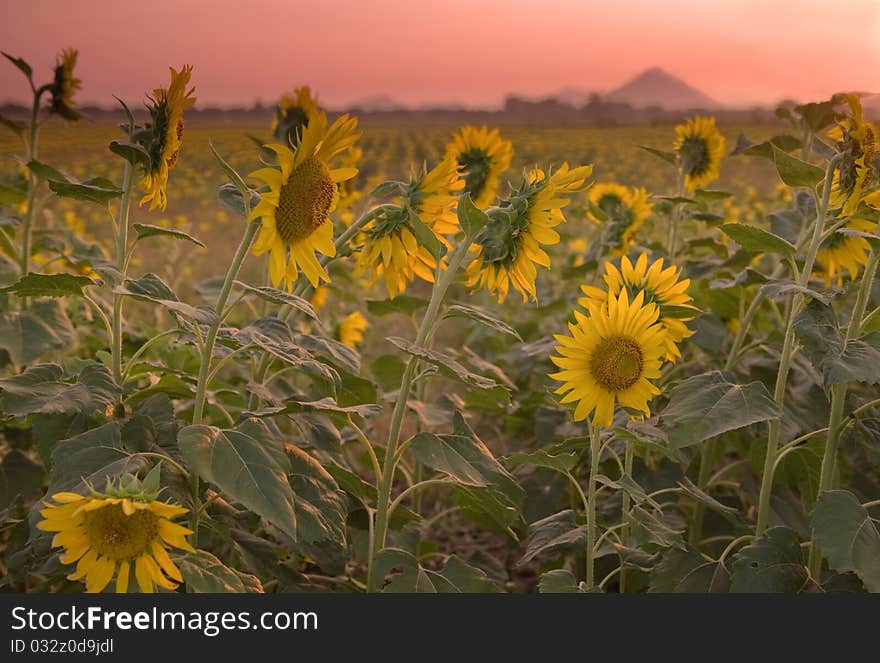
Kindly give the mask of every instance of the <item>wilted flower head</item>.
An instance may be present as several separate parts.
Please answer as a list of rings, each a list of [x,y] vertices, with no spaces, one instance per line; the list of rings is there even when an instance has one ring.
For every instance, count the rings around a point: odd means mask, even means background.
[[[73,97],[75,93],[81,86],[81,81],[73,75],[78,55],[78,51],[74,49],[65,49],[57,57],[53,81],[49,86],[50,99],[49,106],[49,112],[60,116],[67,120],[73,121],[79,119],[80,115],[73,107]]]
[[[843,95],[850,109],[850,114],[828,133],[835,140],[840,154],[840,160],[834,174],[830,202],[833,207],[841,207],[844,215],[849,215],[855,212],[866,191],[880,181],[880,134],[875,126],[865,119],[860,99],[856,94]]]
[[[295,89],[290,95],[286,94],[282,96],[275,108],[275,114],[270,129],[276,141],[295,147],[301,139],[304,129],[320,110],[317,100],[312,94],[309,86],[303,86]]]

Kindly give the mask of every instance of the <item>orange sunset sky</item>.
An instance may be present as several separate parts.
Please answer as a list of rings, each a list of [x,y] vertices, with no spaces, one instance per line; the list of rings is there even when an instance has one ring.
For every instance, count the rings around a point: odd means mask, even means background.
[[[249,104],[258,99],[269,103],[281,92],[301,84],[310,83],[328,108],[383,94],[408,105],[451,102],[475,106],[498,105],[507,93],[539,95],[567,88],[608,91],[649,66],[661,66],[721,102],[735,106],[786,99],[813,100],[843,89],[880,91],[880,0],[603,0],[457,0],[421,2],[410,0],[335,0],[327,2],[288,0],[151,0],[136,3],[119,0],[4,0],[0,49],[30,60],[41,79],[48,79],[55,52],[68,45],[80,49],[81,103],[111,104],[113,94],[131,100],[142,99],[145,91],[167,83],[167,65],[193,64],[199,104]],[[25,101],[27,93],[19,74],[11,65],[0,66],[0,101]]]

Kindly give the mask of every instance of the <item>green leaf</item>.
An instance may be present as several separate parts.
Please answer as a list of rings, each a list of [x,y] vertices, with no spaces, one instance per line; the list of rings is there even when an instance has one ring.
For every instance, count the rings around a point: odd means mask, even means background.
[[[211,309],[206,307],[194,307],[179,301],[172,289],[159,277],[152,273],[148,273],[138,279],[134,280],[125,280],[122,285],[115,287],[114,293],[140,300],[159,304],[173,313],[206,325],[214,324],[218,315]]]
[[[185,232],[176,229],[159,227],[154,225],[134,223],[133,226],[137,234],[137,239],[140,240],[148,237],[159,236],[167,236],[191,242],[203,248],[206,248],[202,242],[191,235]]]
[[[27,503],[42,495],[44,469],[42,465],[32,460],[27,454],[17,449],[8,450],[0,463],[0,513],[4,510],[19,497]]]
[[[689,544],[686,549],[671,548],[664,552],[660,562],[652,569],[648,592],[655,593],[727,593],[730,583],[730,574],[723,563],[707,559]]]
[[[115,403],[120,393],[119,387],[114,383],[111,373],[105,366],[93,362],[85,365],[74,383],[61,382],[62,368],[56,364],[38,364],[27,368],[24,372],[0,380],[0,409],[6,416],[24,417],[30,414],[49,414],[81,412],[86,415],[99,411],[104,412]]]
[[[95,285],[94,281],[87,277],[64,273],[50,274],[43,274],[30,272],[13,284],[4,288],[0,288],[0,292],[8,292],[13,293],[20,297],[51,297],[84,296],[83,287]]]
[[[849,571],[856,573],[862,581],[869,592],[876,593],[880,592],[880,532],[868,512],[851,492],[843,490],[834,490],[821,493],[812,515],[812,523],[817,542],[822,553],[829,562],[831,568],[841,573]]]
[[[226,430],[204,425],[193,425],[183,428],[178,435],[178,444],[182,455],[192,469],[204,479],[218,487],[223,494],[261,516],[295,540],[297,536],[294,492],[288,480],[288,474],[291,470],[289,461],[277,439],[273,438],[267,427],[258,420],[251,420],[238,430]]]
[[[813,133],[819,133],[834,122],[838,116],[837,112],[834,110],[835,104],[833,100],[821,102],[814,102],[798,105],[793,108],[805,121]]]
[[[287,305],[305,314],[310,318],[317,320],[318,316],[313,307],[308,301],[301,297],[283,291],[268,287],[259,287],[251,285],[241,281],[235,281],[235,285],[243,289],[256,295],[262,299],[271,303],[282,305]]]
[[[59,300],[55,299],[40,299],[32,302],[28,310],[19,312],[12,311],[0,314],[0,349],[6,350],[13,364],[19,366],[26,365],[41,357],[51,350],[65,349],[71,350],[76,347],[78,335]]]
[[[446,248],[440,241],[434,232],[423,222],[415,211],[408,209],[408,220],[415,236],[420,246],[424,247],[436,260],[440,260],[446,253]]]
[[[556,569],[543,573],[540,577],[538,587],[539,593],[546,594],[580,593],[581,591],[576,578],[570,571],[563,569]]]
[[[523,566],[539,556],[555,555],[559,553],[565,554],[583,548],[586,541],[586,525],[576,525],[574,513],[571,509],[567,509],[537,521],[529,525],[526,543],[526,551],[522,558],[517,562],[517,566]]]
[[[69,182],[72,180],[66,175],[52,166],[36,160],[31,160],[25,165],[39,180],[43,180],[65,182]]]
[[[766,531],[764,535],[739,551],[733,558],[731,592],[738,593],[799,593],[808,585],[809,577],[803,562],[803,555],[797,533],[786,527],[775,527]]]
[[[173,558],[180,571],[184,582],[188,590],[194,593],[263,593],[262,584],[256,576],[243,573],[225,565],[215,556],[205,550],[199,550],[194,553],[182,553],[174,555]]]
[[[496,317],[488,311],[480,307],[461,304],[454,304],[449,306],[443,318],[464,317],[472,320],[492,330],[512,336],[522,343],[523,340],[519,333],[511,326]]]
[[[27,125],[23,122],[13,120],[2,115],[0,115],[0,125],[5,126],[19,136],[22,136],[25,130]]]
[[[466,193],[465,195],[461,196],[458,203],[457,214],[460,225],[465,234],[466,238],[471,239],[475,238],[480,231],[488,225],[488,218],[485,212],[476,207],[473,202],[470,195]]]
[[[76,436],[57,442],[51,451],[52,467],[51,479],[47,491],[48,495],[63,491],[71,491],[86,494],[90,485],[102,490],[108,479],[115,479],[126,474],[135,474],[147,468],[150,463],[141,455],[132,456],[123,448],[121,438],[119,425],[114,421]]]
[[[680,383],[671,391],[669,404],[661,414],[661,424],[668,434],[670,447],[676,449],[696,444],[726,432],[760,422],[778,418],[781,413],[764,384],[757,381],[744,385],[739,385],[728,382],[719,371],[712,371],[689,378]]]
[[[570,472],[578,464],[578,458],[577,454],[560,453],[555,455],[544,449],[538,449],[530,452],[517,452],[509,455],[503,459],[503,463],[508,467],[512,469],[523,465],[527,466],[542,467],[554,470],[563,474]]]
[[[825,304],[830,304],[836,297],[839,292],[833,291],[819,291],[805,287],[793,281],[786,279],[775,279],[767,282],[760,289],[761,294],[769,299],[776,300],[796,294],[800,294],[809,297]]]
[[[382,588],[382,592],[393,593],[436,593],[437,589],[431,578],[420,565],[417,558],[407,551],[396,548],[383,548],[376,556],[373,562],[375,576],[384,580],[394,569],[398,571]]]
[[[733,523],[743,525],[737,509],[723,504],[701,489],[688,478],[684,477],[678,484],[687,495],[706,506],[710,509],[720,514]]]
[[[755,226],[735,223],[727,223],[720,226],[722,231],[746,250],[757,252],[767,252],[776,253],[788,257],[793,257],[796,252],[796,247],[784,239],[772,233]]]
[[[32,79],[32,68],[24,59],[13,56],[5,52],[1,53],[5,57],[30,80]]]
[[[677,161],[677,157],[675,153],[664,151],[657,149],[645,146],[638,146],[639,148],[648,152],[668,163],[676,166]]]
[[[329,396],[321,399],[312,401],[302,397],[293,397],[286,400],[283,406],[262,409],[256,412],[247,413],[247,416],[262,418],[281,415],[293,415],[301,413],[321,412],[325,413],[354,414],[364,417],[376,416],[382,412],[381,406],[370,404],[365,404],[346,406],[341,406]]]
[[[344,494],[339,488],[335,480],[321,465],[317,460],[296,446],[287,444],[285,449],[290,465],[288,478],[296,497],[295,505],[297,540],[304,543],[328,541],[344,547],[346,542],[346,525],[347,511]]]
[[[815,188],[817,184],[825,178],[825,171],[819,167],[796,158],[772,144],[771,146],[773,157],[779,175],[785,184],[794,187],[804,187]]]
[[[416,460],[427,467],[446,474],[458,482],[468,485],[480,487],[488,486],[490,482],[482,474],[479,469],[470,464],[469,458],[473,456],[475,450],[468,448],[473,446],[473,440],[464,436],[446,435],[438,435],[424,432],[418,434],[412,439],[410,448]]]
[[[0,205],[17,205],[25,201],[27,197],[27,194],[25,190],[15,187],[7,186],[3,184],[0,184]]]
[[[632,508],[629,515],[632,528],[633,539],[643,547],[647,545],[657,546],[664,549],[671,547],[685,549],[686,545],[682,539],[681,531],[672,527],[663,517],[662,511],[656,514],[637,505]]]
[[[244,198],[240,190],[233,184],[227,183],[218,187],[218,200],[223,206],[238,215],[244,217],[248,216],[249,212],[245,210],[244,202]],[[253,209],[260,201],[260,197],[257,192],[251,191],[249,209]]]
[[[802,146],[802,142],[798,139],[788,134],[781,134],[773,137],[766,141],[757,144],[753,143],[741,135],[733,154],[745,154],[749,156],[758,156],[773,160],[774,149],[779,149],[786,153],[798,148]]]
[[[237,188],[241,195],[243,200],[245,196],[249,196],[251,190],[244,180],[235,169],[230,166],[219,154],[211,141],[208,142],[212,153],[229,179],[232,184]]]
[[[134,166],[142,166],[145,170],[149,171],[151,164],[151,158],[149,154],[141,145],[125,140],[112,140],[109,145],[109,149],[114,153],[120,156]]]
[[[725,289],[740,286],[746,286],[765,283],[769,280],[765,276],[750,267],[748,267],[731,279],[717,278],[709,282],[709,289]]]
[[[88,202],[92,202],[107,207],[111,201],[122,196],[123,190],[116,188],[110,188],[96,184],[49,180],[49,187],[57,196]]]
[[[367,309],[370,314],[376,316],[383,316],[395,313],[411,316],[417,311],[427,306],[428,301],[424,299],[404,294],[388,300],[366,300]]]
[[[729,198],[730,198],[734,195],[730,192],[718,190],[711,190],[697,189],[694,193],[694,197],[699,201],[708,203],[715,202]]]
[[[390,337],[386,339],[403,351],[419,359],[436,366],[445,374],[458,379],[469,386],[481,389],[490,389],[500,386],[496,381],[473,373],[453,358],[442,353],[419,346],[405,339],[397,337]]]

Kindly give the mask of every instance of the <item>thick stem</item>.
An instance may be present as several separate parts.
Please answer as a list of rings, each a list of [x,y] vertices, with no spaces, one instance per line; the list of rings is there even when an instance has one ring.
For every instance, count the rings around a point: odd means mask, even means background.
[[[629,531],[629,524],[628,517],[631,500],[628,492],[623,491],[622,496],[622,517],[623,521],[620,533],[620,537],[624,545],[628,545]],[[628,439],[625,443],[624,464],[624,470],[627,476],[632,477],[633,466],[634,462],[634,445]],[[626,570],[623,565],[623,561],[621,558],[621,566],[619,578],[619,593],[625,593],[627,576]]]
[[[384,547],[387,533],[390,498],[397,461],[397,450],[401,428],[418,361],[412,356],[407,364],[392,414],[388,440],[385,451],[381,480],[379,484],[374,537],[367,584],[368,592],[374,592],[380,579],[375,577],[373,559]],[[437,279],[426,311],[419,328],[414,344],[421,347],[428,338],[448,289],[468,251],[469,241],[464,238],[452,255],[446,271]]]
[[[717,445],[717,439],[711,439],[706,441],[701,450],[700,459],[700,465],[697,480],[697,486],[700,490],[707,491],[711,473]],[[705,510],[705,504],[699,501],[695,503],[689,535],[689,541],[693,546],[698,546],[702,538],[702,529]]]
[[[117,227],[116,251],[117,268],[124,280],[125,276],[128,246],[127,248],[128,221],[132,189],[133,171],[131,164],[126,160],[123,175],[123,195],[120,205],[119,219]],[[123,381],[122,354],[123,296],[116,294],[113,301],[113,328],[111,352],[112,369],[115,381],[121,386]]]
[[[19,257],[22,277],[29,272],[30,266],[32,228],[35,211],[35,197],[38,180],[33,171],[29,171],[25,218],[22,229],[22,247]],[[29,137],[26,144],[28,162],[36,159],[37,153],[38,117],[41,96],[45,90],[44,86],[35,91],[29,128]]]
[[[587,514],[586,561],[586,574],[585,583],[588,588],[592,588],[595,584],[594,548],[596,539],[596,496],[597,492],[596,478],[598,469],[601,446],[600,437],[600,428],[591,425],[589,438],[590,448],[590,463],[587,490],[587,499],[588,507]]]
[[[678,226],[680,221],[681,203],[676,203],[673,207],[670,217],[669,233],[668,240],[668,248],[669,262],[671,263],[675,260]],[[682,197],[684,191],[685,173],[680,167],[677,188],[676,197]]]

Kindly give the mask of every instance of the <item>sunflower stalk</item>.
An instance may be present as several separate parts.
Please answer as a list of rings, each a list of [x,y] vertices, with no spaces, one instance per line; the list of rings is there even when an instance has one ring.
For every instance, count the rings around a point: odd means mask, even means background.
[[[375,568],[375,558],[385,546],[390,512],[390,499],[395,472],[400,459],[397,453],[400,434],[407,403],[412,387],[418,362],[414,357],[410,357],[403,375],[400,388],[393,410],[388,439],[386,446],[381,478],[378,488],[378,496],[368,573],[367,592],[375,592],[381,579],[376,577]],[[464,238],[452,254],[446,271],[436,280],[428,306],[419,328],[414,345],[422,346],[430,334],[447,292],[468,252],[469,238]]]
[[[631,499],[628,492],[622,491],[622,520],[620,532],[620,538],[624,545],[628,545],[629,533],[629,512],[631,504]],[[632,476],[634,460],[634,444],[629,440],[625,441],[624,464],[624,471],[627,476],[631,478]],[[619,578],[619,593],[626,593],[627,577],[624,561],[621,557],[621,562]]]
[[[32,233],[36,202],[36,191],[39,181],[33,171],[29,170],[28,177],[28,184],[25,215],[22,228],[22,247],[19,255],[21,275],[25,276],[30,270],[30,260]],[[29,126],[28,137],[25,142],[28,164],[37,158],[37,150],[39,122],[38,120],[41,96],[50,88],[45,85],[33,91],[34,95]]]
[[[682,207],[681,203],[676,202],[671,212],[670,218],[668,242],[668,252],[670,264],[675,260],[677,239],[678,226],[680,222],[681,211]],[[683,168],[679,167],[676,195],[677,198],[683,197],[685,181],[685,173]]]
[[[595,587],[595,570],[596,518],[597,476],[601,450],[600,428],[596,426],[590,426],[589,438],[590,452],[590,462],[587,489],[587,518],[586,547],[585,551],[586,565],[585,585],[589,588]]]
[[[770,496],[772,492],[773,474],[776,459],[781,428],[782,409],[795,346],[794,321],[804,301],[804,294],[797,293],[790,298],[785,325],[785,333],[777,377],[774,390],[774,400],[780,411],[780,416],[769,421],[768,441],[763,468],[755,532],[755,537],[760,537],[766,530],[769,517]],[[829,204],[833,175],[841,156],[837,155],[830,160],[826,169],[822,196],[817,205],[817,211],[812,230],[812,236],[798,281],[799,286],[806,287],[810,279],[820,245]]]
[[[128,253],[127,240],[128,230],[128,221],[133,181],[133,167],[127,160],[124,165],[123,182],[123,195],[120,204],[119,218],[117,226],[116,249],[117,269],[124,280]],[[122,367],[123,295],[114,294],[112,317],[111,355],[112,371],[117,384],[122,386],[124,373]]]

